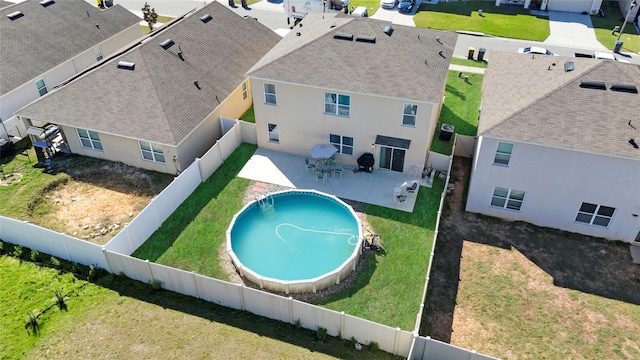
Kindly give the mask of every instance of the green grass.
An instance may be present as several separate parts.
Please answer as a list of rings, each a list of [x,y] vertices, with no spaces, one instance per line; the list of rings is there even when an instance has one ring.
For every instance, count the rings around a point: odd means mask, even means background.
[[[381,241],[384,251],[368,259],[367,268],[359,274],[356,286],[343,292],[330,295],[321,300],[318,304],[337,311],[341,311],[373,321],[411,331],[415,325],[415,317],[421,301],[433,238],[438,207],[444,186],[442,181],[436,180],[432,189],[421,187],[413,214],[367,204],[364,208],[368,220],[374,232],[381,235]]]
[[[418,12],[414,17],[414,21],[417,27],[456,31],[460,30],[485,33],[489,35],[526,40],[543,41],[549,36],[550,32],[548,18],[539,17],[530,15],[527,9],[495,7],[493,3],[485,1],[468,1],[460,2],[456,1],[447,3],[441,2],[435,5],[425,4],[421,5]],[[477,9],[483,9],[483,16],[478,15]]]
[[[473,60],[465,58],[456,57],[452,57],[451,60],[451,64],[461,65],[475,67],[483,68],[487,68],[488,64],[487,60],[480,61],[473,59]]]
[[[613,49],[618,37],[619,33],[611,34],[612,30],[616,25],[621,27],[624,21],[624,18],[620,11],[616,3],[612,7],[608,1],[603,1],[601,8],[605,11],[606,17],[604,18],[597,16],[591,16],[592,22],[597,39],[602,45],[611,50]],[[630,16],[625,28],[625,30],[620,39],[624,43],[620,52],[631,52],[636,53],[640,52],[640,35],[637,34],[632,23],[634,17]]]
[[[157,18],[157,22],[153,27],[154,30],[156,30],[163,25],[173,20],[175,18],[173,17],[159,15]],[[143,34],[147,34],[150,32],[147,24],[145,21],[144,25],[141,25],[141,30]]]
[[[413,329],[422,294],[428,261],[432,242],[435,218],[444,184],[436,181],[433,189],[422,188],[419,192],[416,206],[413,214],[371,205],[365,205],[365,212],[374,232],[380,235],[384,251],[367,257],[367,267],[359,275],[355,285],[351,288],[323,299],[319,304],[326,307],[385,324],[407,330]],[[228,276],[220,266],[217,254],[222,250],[226,240],[225,232],[234,214],[241,209],[244,192],[249,184],[249,180],[237,178],[237,174],[256,149],[254,145],[242,144],[222,166],[193,193],[133,255],[139,258],[221,279],[228,280]]]
[[[231,353],[237,358],[281,359],[285,358],[306,359],[356,359],[365,356],[371,359],[399,359],[384,351],[373,351],[367,347],[358,353],[348,341],[329,337],[324,341],[319,341],[316,332],[224,307],[172,292],[153,289],[150,285],[110,274],[89,283],[69,273],[61,274],[58,270],[34,265],[5,255],[0,257],[0,277],[3,281],[0,291],[1,310],[0,315],[0,359],[52,359],[75,358],[120,359],[141,358],[166,359],[227,359]],[[24,327],[28,312],[40,311],[53,306],[38,318],[40,327],[37,335],[29,335]],[[66,295],[67,311],[62,311],[55,306],[54,293],[61,289]]]
[[[439,131],[442,124],[450,124],[455,126],[454,132],[463,135],[475,136],[477,132],[479,109],[482,97],[482,91],[481,93],[483,75],[472,73],[465,73],[469,78],[469,83],[466,83],[462,78],[458,77],[459,72],[455,71],[449,71],[448,75],[444,102],[431,146],[431,150],[449,156],[452,152],[453,141],[445,142],[438,139]]]
[[[254,108],[253,103],[248,110],[240,117],[240,121],[241,120],[251,123],[255,123],[255,119]]]

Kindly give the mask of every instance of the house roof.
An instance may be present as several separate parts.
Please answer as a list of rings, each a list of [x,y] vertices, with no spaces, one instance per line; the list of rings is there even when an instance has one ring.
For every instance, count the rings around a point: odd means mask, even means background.
[[[14,3],[6,1],[0,1],[0,9],[1,9],[8,6],[14,5]]]
[[[4,94],[29,81],[97,44],[140,22],[138,17],[118,4],[103,12],[83,0],[70,0],[56,1],[45,7],[37,0],[29,0],[0,10],[0,43],[2,47],[0,54],[0,94]],[[19,10],[24,15],[13,20],[6,16]]]
[[[242,18],[218,2],[212,2],[195,13],[171,24],[165,30],[161,30],[140,45],[120,55],[16,112],[19,116],[75,127],[169,145],[178,145],[230,94],[245,80],[244,73],[282,38],[252,18]],[[120,61],[135,63],[134,70],[123,69],[118,67]],[[175,43],[166,50],[159,44],[170,38]],[[204,23],[200,18],[208,13],[212,19]]]
[[[457,38],[457,33],[394,25],[392,35],[387,35],[383,30],[390,22],[372,19],[320,13],[313,13],[308,15],[291,32],[248,72],[247,76],[268,80],[299,84],[322,88],[377,95],[436,103],[440,103],[450,61]],[[354,39],[350,40],[334,38],[336,34],[352,34]],[[375,37],[375,43],[355,40],[362,36]],[[438,36],[441,42],[435,41]]]
[[[578,58],[554,57],[492,52],[491,61],[484,78],[482,107],[478,131],[480,135],[569,149],[631,158],[640,159],[640,149],[635,149],[628,141],[633,138],[640,145],[640,94],[611,90],[613,84],[633,84],[640,92],[640,68],[636,65],[610,61]],[[580,84],[586,81],[605,82],[606,90],[594,89]],[[573,62],[575,70],[565,71],[565,62]]]

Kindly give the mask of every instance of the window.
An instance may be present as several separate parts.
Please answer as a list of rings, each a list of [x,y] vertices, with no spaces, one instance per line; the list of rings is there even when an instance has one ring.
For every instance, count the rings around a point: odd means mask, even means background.
[[[350,115],[350,96],[332,93],[325,93],[324,97],[325,109],[325,113],[335,115],[347,117],[351,116]]]
[[[613,216],[615,212],[615,208],[606,206],[583,202],[580,208],[576,217],[575,221],[578,222],[604,227],[608,227]]]
[[[416,123],[417,105],[408,104],[404,104],[403,113],[402,125],[415,127]]]
[[[101,61],[103,59],[103,55],[101,47],[96,47],[94,50],[96,59],[97,61]]]
[[[270,142],[279,143],[279,130],[277,125],[269,123],[268,126],[268,138]]]
[[[44,79],[41,78],[35,82],[40,96],[47,94],[48,90],[46,84],[45,85]]]
[[[264,86],[265,102],[266,104],[275,105],[276,105],[276,92],[275,85],[273,84],[266,84],[265,82]]]
[[[156,146],[148,142],[140,141],[139,140],[139,144],[143,159],[149,161],[161,163],[165,163],[165,158],[163,152],[163,150]]]
[[[242,92],[243,100],[246,100],[248,96],[247,85],[246,81],[242,83]]]
[[[509,164],[510,158],[513,148],[513,144],[507,143],[499,142],[494,160],[494,164],[507,165]]]
[[[83,147],[95,150],[99,150],[102,151],[103,149],[100,138],[97,132],[92,131],[83,129],[76,129],[81,142]]]
[[[353,156],[353,151],[354,141],[352,137],[343,136],[332,134],[330,134],[330,142],[338,148],[338,153],[345,155]]]
[[[491,201],[491,205],[507,209],[520,211],[525,194],[523,191],[513,190],[505,188],[499,187],[495,187]]]

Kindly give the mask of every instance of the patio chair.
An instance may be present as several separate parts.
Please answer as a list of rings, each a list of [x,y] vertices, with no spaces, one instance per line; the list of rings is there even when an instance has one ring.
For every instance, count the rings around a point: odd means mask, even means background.
[[[316,181],[321,180],[322,180],[324,184],[325,180],[325,172],[321,171],[317,171],[316,174]]]
[[[343,168],[341,166],[337,166],[333,169],[333,173],[334,179],[337,176],[339,176],[341,179],[342,177]]]
[[[307,171],[311,169],[311,170],[315,170],[315,166],[316,166],[315,162],[310,161],[307,157],[305,160],[305,162]]]
[[[418,187],[418,183],[416,180],[412,180],[414,181],[411,181],[410,185],[405,183],[406,184],[403,184],[405,188],[407,193],[415,193]]]
[[[396,197],[395,198],[398,206],[399,206],[403,203],[405,203],[408,197],[407,195],[403,194],[398,194],[394,196]]]

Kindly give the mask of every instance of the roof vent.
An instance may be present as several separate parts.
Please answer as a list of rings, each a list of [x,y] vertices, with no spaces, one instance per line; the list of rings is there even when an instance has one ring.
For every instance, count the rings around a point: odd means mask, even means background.
[[[334,34],[334,38],[337,39],[353,41],[353,35],[351,34],[337,32]]]
[[[357,43],[358,42],[375,43],[376,41],[376,40],[375,36],[358,35],[356,38]]]
[[[580,87],[583,88],[597,89],[602,90],[606,90],[606,86],[604,82],[602,81],[601,81],[584,80],[580,82]]]
[[[212,20],[212,16],[210,14],[206,14],[201,17],[200,16],[200,20],[204,23],[207,23]]]
[[[565,61],[564,68],[565,72],[569,72],[574,70],[575,68],[574,62],[570,61],[566,62]]]
[[[331,25],[330,28],[332,28],[336,27],[340,25],[340,20],[338,20],[334,21]]]
[[[638,94],[638,90],[636,86],[632,84],[623,84],[615,83],[611,85],[610,90],[615,91],[622,92]]]
[[[16,11],[6,15],[12,21],[24,16],[24,14],[20,11]]]
[[[131,62],[123,61],[119,61],[116,68],[130,70],[134,70],[135,66],[135,63]]]
[[[391,36],[394,30],[391,25],[388,25],[383,28],[383,31],[386,35]]]
[[[169,48],[175,44],[173,40],[169,38],[160,43],[160,46],[165,50],[169,49]]]
[[[44,1],[40,1],[40,5],[44,6],[42,7],[47,7],[54,4],[56,2],[53,0],[42,0]]]
[[[640,147],[637,143],[636,143],[634,138],[632,138],[629,140],[629,144],[631,144],[635,149],[639,149]]]

